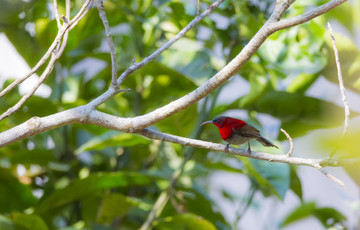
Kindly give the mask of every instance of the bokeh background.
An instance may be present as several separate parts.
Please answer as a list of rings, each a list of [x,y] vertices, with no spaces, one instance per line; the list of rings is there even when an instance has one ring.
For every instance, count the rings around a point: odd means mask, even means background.
[[[170,198],[158,212],[159,216],[153,223],[153,229],[359,229],[360,217],[358,147],[360,120],[359,116],[360,68],[360,2],[356,0],[347,3],[307,23],[278,32],[271,36],[241,70],[221,87],[195,105],[157,124],[153,128],[172,134],[216,142],[222,142],[216,127],[208,126],[200,128],[199,124],[220,115],[229,115],[245,120],[259,128],[264,136],[281,146],[279,150],[263,147],[252,143],[252,150],[281,154],[288,152],[289,143],[279,129],[283,128],[293,137],[295,147],[294,156],[309,158],[325,158],[337,147],[336,158],[355,158],[354,163],[326,170],[344,181],[347,187],[342,188],[313,168],[261,161],[167,143],[89,125],[69,125],[23,140],[0,149],[0,229],[138,229],[146,220],[156,201],[169,191]],[[129,76],[121,87],[133,89],[115,96],[99,107],[102,112],[124,117],[131,117],[147,113],[188,93],[211,77],[240,52],[269,16],[274,6],[273,1],[226,1],[156,60]],[[94,7],[70,33],[66,49],[49,77],[32,98],[15,114],[1,122],[1,132],[36,116],[44,116],[87,103],[105,91],[110,83],[111,70],[110,57],[103,26]],[[158,48],[188,24],[196,15],[196,2],[160,0],[114,1],[104,1],[116,48],[119,74],[131,65],[133,57],[139,62]],[[57,30],[52,1],[42,0],[0,0],[0,82],[3,88],[16,78],[24,75],[36,64],[55,38]],[[326,22],[331,22],[334,28],[351,115],[347,136],[342,139],[344,111],[337,80],[336,67]],[[0,99],[1,113],[12,105],[39,79],[36,74],[18,88]],[[289,8],[284,17],[293,17],[328,1],[298,1]],[[82,1],[72,1],[72,16],[81,8]],[[64,2],[58,1],[60,14],[65,14]],[[206,9],[211,1],[201,1],[201,10]],[[176,184],[171,183],[173,175],[180,175]]]

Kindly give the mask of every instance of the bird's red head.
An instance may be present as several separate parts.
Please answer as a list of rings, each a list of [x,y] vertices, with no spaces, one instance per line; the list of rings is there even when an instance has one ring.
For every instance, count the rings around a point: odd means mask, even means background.
[[[221,137],[225,140],[230,137],[233,131],[231,130],[238,128],[240,128],[247,124],[246,122],[239,119],[237,119],[225,116],[219,116],[211,121],[207,121],[202,123],[201,125],[208,124],[212,124],[216,125],[219,129]]]

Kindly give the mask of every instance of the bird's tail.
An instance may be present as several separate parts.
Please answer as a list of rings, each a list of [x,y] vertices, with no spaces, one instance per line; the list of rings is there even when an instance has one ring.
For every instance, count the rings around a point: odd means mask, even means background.
[[[261,136],[256,139],[256,140],[260,142],[263,146],[270,147],[272,147],[279,148],[271,142],[265,138]]]

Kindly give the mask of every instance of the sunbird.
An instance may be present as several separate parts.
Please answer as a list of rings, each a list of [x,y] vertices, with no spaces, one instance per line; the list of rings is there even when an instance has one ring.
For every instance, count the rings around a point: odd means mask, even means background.
[[[210,121],[203,122],[201,125],[208,124],[213,124],[217,126],[220,132],[221,138],[228,143],[226,147],[228,148],[229,144],[238,145],[243,144],[247,142],[248,144],[248,152],[251,153],[250,142],[253,138],[259,142],[264,146],[268,147],[272,147],[279,148],[267,139],[260,135],[260,132],[254,127],[246,123],[245,121],[225,116],[220,116]]]

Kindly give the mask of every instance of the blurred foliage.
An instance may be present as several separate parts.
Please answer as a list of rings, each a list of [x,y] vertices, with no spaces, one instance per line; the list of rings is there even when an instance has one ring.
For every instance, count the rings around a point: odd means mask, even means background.
[[[171,190],[170,200],[153,224],[154,229],[229,229],[235,225],[219,207],[219,201],[208,194],[213,174],[220,171],[246,177],[251,183],[248,193],[257,192],[264,196],[282,200],[288,192],[293,192],[299,198],[300,206],[277,223],[282,227],[309,216],[314,216],[326,227],[345,224],[345,217],[333,208],[320,206],[314,202],[303,203],[303,189],[295,166],[233,157],[223,154],[208,153],[205,149],[193,149],[173,144],[149,140],[137,135],[122,133],[93,126],[75,124],[49,131],[0,149],[0,229],[63,229],[137,229],[144,223],[159,194],[168,189],[173,174],[184,165],[183,174]],[[265,114],[277,119],[292,137],[300,137],[313,130],[338,126],[342,124],[343,111],[341,107],[323,99],[308,96],[308,91],[322,75],[329,81],[336,83],[337,78],[332,48],[325,25],[328,20],[336,20],[353,36],[355,28],[360,26],[359,0],[351,4],[345,4],[310,22],[273,34],[238,74],[249,83],[250,92],[230,103],[215,103],[226,87],[222,87],[209,97],[204,105],[195,105],[155,125],[159,131],[217,142],[221,141],[215,128],[206,127],[206,133],[197,128],[199,123],[230,110],[246,110],[262,129],[256,117]],[[130,117],[150,112],[188,93],[204,82],[241,51],[269,16],[274,5],[274,1],[242,1],[226,0],[222,5],[152,63],[132,74],[121,87],[133,90],[115,96],[99,107],[102,111],[119,116]],[[34,96],[16,114],[1,122],[1,130],[6,130],[34,116],[43,116],[84,104],[100,95],[110,85],[111,67],[105,35],[97,10],[93,8],[70,33],[66,49],[45,84],[51,86],[52,92],[49,98]],[[116,48],[119,74],[135,60],[140,62],[186,26],[196,15],[195,1],[143,0],[109,0],[104,3]],[[0,28],[30,67],[34,66],[55,38],[57,31],[52,0],[0,0]],[[359,94],[360,52],[351,39],[336,33],[342,65],[345,86]],[[284,17],[297,16],[310,8],[328,1],[295,1]],[[223,198],[245,206],[254,198],[246,194],[234,194],[222,191]],[[1,111],[16,103],[21,95],[16,90],[0,99]],[[78,12],[83,1],[72,0],[71,16]],[[351,134],[346,141],[356,142],[359,134]],[[63,2],[58,1],[60,15],[66,11]],[[201,8],[205,9],[212,1],[201,1]],[[282,150],[276,151],[265,149],[276,154],[283,154]],[[250,197],[248,202],[237,197]],[[245,86],[239,86],[239,91],[245,90]],[[183,165],[185,151],[188,157]],[[8,79],[2,87],[11,83]],[[255,150],[263,150],[257,145]],[[352,154],[358,151],[349,149]]]

